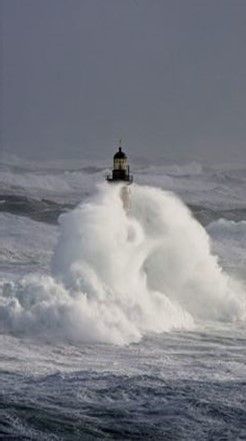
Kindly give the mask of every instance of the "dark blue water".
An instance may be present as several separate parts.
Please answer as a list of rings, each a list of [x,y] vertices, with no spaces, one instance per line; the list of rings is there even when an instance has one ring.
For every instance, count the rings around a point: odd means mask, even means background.
[[[216,333],[209,331],[183,334],[164,334],[124,348],[106,345],[100,345],[80,347],[64,346],[60,347],[47,345],[42,348],[29,342],[21,341],[21,352],[11,360],[5,355],[4,365],[13,369],[1,370],[0,377],[1,388],[0,399],[0,438],[20,440],[194,440],[246,440],[246,414],[245,341],[240,334],[229,336],[230,332]],[[24,359],[29,356],[34,357],[35,350],[38,361],[34,365],[34,372],[32,372],[32,362]],[[18,339],[11,342],[18,345]]]

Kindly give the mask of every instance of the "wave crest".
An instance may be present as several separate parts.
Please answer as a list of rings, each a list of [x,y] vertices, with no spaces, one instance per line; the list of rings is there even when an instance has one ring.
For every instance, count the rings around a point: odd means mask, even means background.
[[[54,254],[52,265],[52,277],[27,277],[16,284],[3,285],[0,303],[0,314],[4,332],[8,332],[58,336],[78,341],[99,341],[123,344],[138,340],[147,333],[168,331],[172,329],[191,329],[197,320],[238,320],[244,317],[244,302],[241,287],[220,269],[216,256],[211,254],[209,237],[201,225],[194,219],[185,205],[174,195],[155,188],[134,185],[131,189],[131,210],[128,215],[124,210],[121,195],[121,186],[109,186],[101,185],[96,195],[69,213],[63,214],[60,218],[60,235]]]

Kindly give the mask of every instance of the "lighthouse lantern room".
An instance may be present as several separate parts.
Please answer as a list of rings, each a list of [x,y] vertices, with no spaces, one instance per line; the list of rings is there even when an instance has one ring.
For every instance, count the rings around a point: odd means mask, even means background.
[[[131,176],[130,174],[130,170],[126,154],[123,152],[121,146],[120,146],[117,153],[114,155],[113,162],[113,168],[112,173],[111,175],[107,175],[106,180],[109,182],[118,182],[123,181],[129,184],[131,184],[133,180],[132,174]]]

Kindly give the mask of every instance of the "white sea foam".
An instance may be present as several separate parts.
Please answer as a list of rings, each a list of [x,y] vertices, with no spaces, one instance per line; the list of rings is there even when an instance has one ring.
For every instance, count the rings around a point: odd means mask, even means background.
[[[82,197],[85,194],[91,192],[94,186],[94,181],[101,179],[101,174],[98,176],[85,173],[78,171],[65,171],[56,174],[31,172],[19,173],[14,173],[7,171],[0,171],[0,180],[1,190],[3,193],[14,194],[20,194],[37,198],[54,198],[65,199],[75,195]]]
[[[49,263],[57,236],[57,227],[53,225],[49,225],[41,222],[37,222],[29,218],[7,213],[0,213],[0,240],[1,244],[0,253],[0,263],[5,265],[17,262],[23,264],[34,262],[37,264],[43,264],[47,267]]]
[[[52,265],[52,276],[28,276],[16,283],[1,284],[0,315],[1,331],[6,332],[59,337],[80,341],[99,341],[123,344],[138,340],[144,335],[151,332],[158,333],[175,329],[191,329],[198,320],[244,320],[244,301],[241,287],[222,271],[215,256],[211,254],[209,236],[200,224],[193,218],[185,205],[174,195],[155,188],[134,185],[131,189],[131,211],[127,214],[124,209],[121,197],[121,186],[109,186],[105,184],[100,187],[95,195],[70,213],[63,214],[60,218],[60,235],[54,254]]]

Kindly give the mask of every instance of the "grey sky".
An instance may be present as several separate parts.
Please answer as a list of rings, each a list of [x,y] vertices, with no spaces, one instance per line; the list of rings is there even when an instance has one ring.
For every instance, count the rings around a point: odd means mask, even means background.
[[[91,157],[105,158],[111,155],[113,146],[120,136],[124,137],[127,151],[130,156],[151,158],[155,161],[162,157],[170,160],[241,161],[246,162],[246,0],[2,0],[3,65],[2,148],[9,152],[34,158]]]

